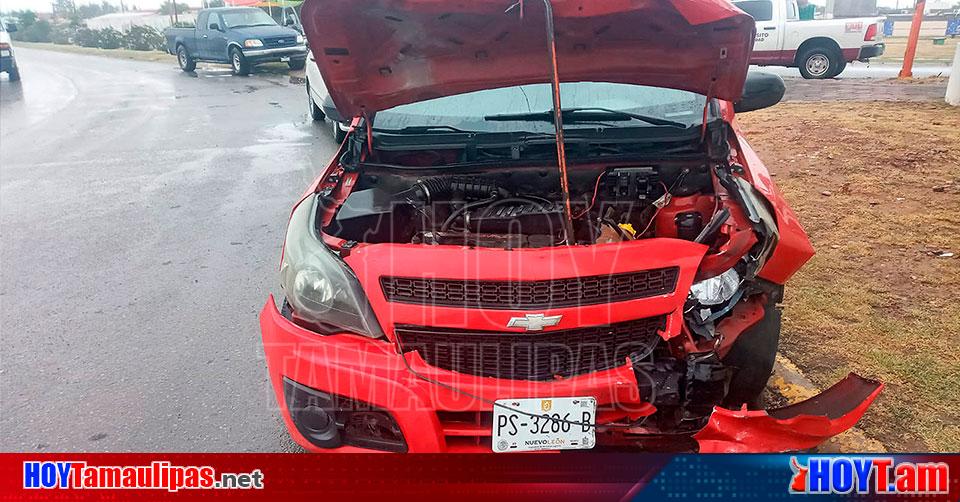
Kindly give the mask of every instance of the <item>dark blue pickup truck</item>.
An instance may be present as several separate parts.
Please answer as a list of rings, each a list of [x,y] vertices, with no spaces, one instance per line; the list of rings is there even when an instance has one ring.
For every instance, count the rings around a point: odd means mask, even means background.
[[[245,75],[249,73],[253,65],[265,62],[286,61],[291,69],[302,69],[305,64],[307,49],[302,35],[293,29],[278,25],[274,19],[261,9],[251,7],[202,9],[198,15],[195,28],[167,28],[165,34],[168,52],[177,56],[182,71],[193,71],[198,61],[231,64],[234,74]]]

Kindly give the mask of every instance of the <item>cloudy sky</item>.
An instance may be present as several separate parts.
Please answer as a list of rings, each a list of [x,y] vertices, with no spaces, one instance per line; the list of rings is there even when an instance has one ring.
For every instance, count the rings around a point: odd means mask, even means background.
[[[44,0],[0,0],[0,10],[4,11],[24,9],[28,9],[47,12],[51,11],[51,2]],[[124,3],[129,6],[132,5],[142,9],[154,9],[159,7],[163,0],[124,0]],[[894,7],[899,6],[905,8],[913,4],[913,0],[878,0],[878,4],[883,6]],[[196,7],[200,7],[200,0],[187,0],[183,2]],[[82,0],[75,0],[77,4],[92,3],[101,3]],[[825,4],[827,0],[813,0],[813,3],[821,5]],[[106,0],[109,2],[119,6],[120,0]],[[176,0],[180,2],[185,0]]]

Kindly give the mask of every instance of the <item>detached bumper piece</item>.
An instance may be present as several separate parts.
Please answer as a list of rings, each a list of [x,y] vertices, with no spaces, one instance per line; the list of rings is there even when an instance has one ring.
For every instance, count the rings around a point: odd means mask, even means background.
[[[753,411],[716,408],[705,427],[693,437],[699,442],[699,451],[707,453],[732,452],[774,452],[797,451],[813,448],[824,441],[853,427],[883,389],[884,384],[852,374],[820,394],[802,402],[778,409]]]
[[[386,411],[363,402],[319,391],[284,378],[283,385],[286,404],[295,427],[309,441],[320,448],[337,448],[343,446],[354,446],[368,449],[402,453],[407,451],[407,446],[400,428],[393,417]]]

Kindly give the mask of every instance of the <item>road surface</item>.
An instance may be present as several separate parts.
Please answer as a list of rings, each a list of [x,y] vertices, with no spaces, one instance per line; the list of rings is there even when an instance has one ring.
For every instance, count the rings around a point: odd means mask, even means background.
[[[20,84],[0,81],[0,347],[0,450],[99,451],[268,451],[297,449],[281,426],[262,354],[257,315],[269,292],[278,290],[276,272],[286,220],[293,202],[336,149],[325,128],[307,121],[304,88],[279,75],[232,77],[224,67],[187,75],[170,65],[23,49],[17,50],[24,80]]]

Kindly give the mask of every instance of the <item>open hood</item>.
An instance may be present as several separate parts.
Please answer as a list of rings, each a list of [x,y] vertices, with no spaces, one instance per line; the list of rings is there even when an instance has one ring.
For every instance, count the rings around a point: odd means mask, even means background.
[[[342,115],[348,117],[433,98],[484,89],[551,81],[552,69],[545,22],[545,7],[542,0],[450,0],[306,0],[302,9],[303,24],[315,58],[333,100]],[[599,81],[640,84],[686,90],[736,102],[742,91],[754,37],[754,20],[724,0],[552,0],[560,81]]]

